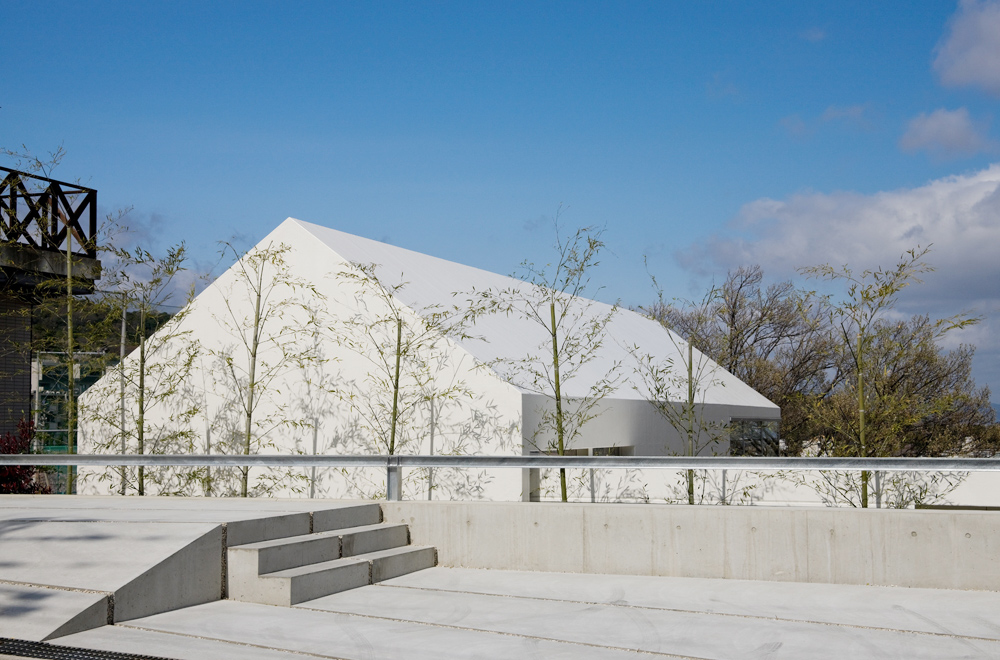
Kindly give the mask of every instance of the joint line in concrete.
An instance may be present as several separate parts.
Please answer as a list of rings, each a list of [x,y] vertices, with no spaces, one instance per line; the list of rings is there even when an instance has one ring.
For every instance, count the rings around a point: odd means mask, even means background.
[[[599,649],[613,650],[683,660],[712,660],[704,657],[684,655],[618,646],[604,645],[578,641],[507,632],[503,631],[413,620],[351,612],[313,608],[299,604],[294,606],[294,608],[317,612],[369,619],[389,621],[436,628],[441,628],[524,639],[534,640]]]
[[[615,607],[653,611],[660,611],[703,616],[714,616],[794,623],[819,625],[905,634],[912,634],[951,638],[957,640],[970,640],[994,643],[1000,642],[1000,638],[981,637],[951,633],[882,627],[830,621],[819,621],[807,619],[796,619],[748,614],[663,607],[617,602],[588,601],[513,594],[504,594],[470,591],[459,591],[418,586],[377,583],[372,586],[384,588],[409,589],[449,594],[457,593],[481,596],[533,600],[547,602],[556,602],[595,606]]]
[[[312,653],[307,651],[295,650],[249,643],[245,642],[240,642],[219,638],[164,630],[137,625],[130,623],[117,624],[121,627],[167,635],[172,635],[178,637],[208,641],[240,647],[246,647],[278,652],[286,654],[293,654],[313,658],[321,658],[325,660],[352,660],[346,657]]]

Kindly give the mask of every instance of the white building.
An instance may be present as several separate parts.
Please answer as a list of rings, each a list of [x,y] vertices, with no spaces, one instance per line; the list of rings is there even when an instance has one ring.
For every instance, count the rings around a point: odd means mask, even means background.
[[[256,274],[263,292],[261,311],[272,314],[263,324],[255,376],[268,379],[256,390],[252,453],[385,454],[392,397],[391,375],[397,335],[407,341],[427,328],[422,319],[465,304],[469,291],[518,291],[529,296],[537,290],[518,280],[289,218],[194,300],[185,313],[158,332],[161,345],[147,367],[147,387],[167,394],[145,398],[145,452],[171,453],[177,451],[238,453],[245,429],[246,385],[256,299],[253,283]],[[432,335],[418,342],[401,366],[401,416],[396,439],[396,453],[518,454],[550,450],[556,436],[541,422],[554,403],[549,389],[534,385],[524,365],[551,365],[552,347],[549,328],[524,316],[524,305],[518,302],[508,314],[478,315],[461,336]],[[616,385],[594,410],[600,413],[582,427],[568,447],[569,453],[685,454],[686,436],[650,403],[649,366],[664,367],[672,409],[681,410],[687,398],[687,344],[656,322],[630,311],[581,298],[569,302],[579,324],[612,313],[599,348],[570,376],[574,363],[563,364],[562,394],[571,413],[596,383],[613,373]],[[780,418],[778,407],[695,350],[692,354],[696,415],[703,430],[695,449],[701,453],[727,453],[731,428],[757,435]],[[318,496],[369,496],[384,492],[384,474],[377,470],[323,470],[289,479],[285,472],[251,471],[251,491],[281,493],[292,490]],[[119,372],[113,371],[82,397],[81,452],[121,451]],[[433,476],[433,497],[527,498],[533,486],[526,471],[500,470],[486,474],[438,469]],[[195,474],[178,470],[150,470],[145,492],[233,493],[235,476]],[[594,489],[596,498],[662,496],[653,484],[643,493],[637,476],[600,474]],[[118,484],[115,470],[104,473],[82,471],[84,492],[114,491]],[[428,473],[414,470],[404,481],[404,498],[428,497]],[[135,386],[127,386],[125,435],[130,453],[135,451]],[[373,273],[393,294],[384,296],[355,264],[373,264]],[[590,483],[580,478],[573,493],[590,500]],[[252,254],[267,254],[278,255],[255,270]],[[136,352],[126,358],[125,375],[136,369]],[[380,348],[389,359],[389,371],[377,367]],[[404,320],[397,333],[394,311]]]

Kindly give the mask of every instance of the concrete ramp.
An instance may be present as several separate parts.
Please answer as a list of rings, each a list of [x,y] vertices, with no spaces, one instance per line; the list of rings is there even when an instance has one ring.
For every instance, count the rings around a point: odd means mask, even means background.
[[[114,607],[113,618],[115,622],[124,621],[197,604],[218,600],[222,596],[223,574],[222,550],[223,546],[222,527],[215,527],[184,546],[114,592]]]
[[[222,526],[204,523],[182,524],[33,521],[0,521],[0,544],[4,550],[0,563],[0,582],[3,614],[0,618],[0,631],[15,637],[40,641],[117,621],[122,621],[219,599],[222,592]],[[32,629],[31,636],[21,633],[21,626]]]

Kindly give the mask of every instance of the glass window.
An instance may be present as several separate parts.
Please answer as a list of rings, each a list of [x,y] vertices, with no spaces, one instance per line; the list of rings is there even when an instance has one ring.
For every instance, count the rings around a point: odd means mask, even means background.
[[[730,454],[734,456],[779,456],[779,422],[775,420],[743,419],[732,419],[730,423]]]
[[[591,451],[593,456],[630,456],[634,455],[634,447],[630,446],[615,446],[617,447],[595,448]]]

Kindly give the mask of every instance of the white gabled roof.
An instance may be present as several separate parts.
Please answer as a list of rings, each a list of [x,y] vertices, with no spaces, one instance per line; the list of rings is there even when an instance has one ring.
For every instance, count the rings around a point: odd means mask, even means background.
[[[388,284],[408,282],[396,295],[404,304],[416,311],[438,305],[448,307],[462,301],[453,294],[474,289],[502,289],[527,286],[519,280],[288,217],[266,240],[292,241],[299,240],[318,241],[349,262],[377,264],[377,276]],[[625,346],[636,345],[659,361],[670,359],[682,370],[687,343],[664,328],[660,323],[623,308],[606,327],[609,340],[605,341],[599,355],[570,381],[562,384],[565,394],[571,397],[585,394],[591,383],[603,377],[615,362],[620,362],[626,378],[615,398],[645,399],[645,393],[636,391],[632,383],[642,384],[634,374],[636,362]],[[548,338],[546,330],[537,324],[513,314],[509,316],[496,315],[480,318],[469,333],[482,338],[457,342],[478,360],[488,363],[500,358],[519,359],[529,354],[537,354]],[[759,417],[778,418],[778,407],[727,371],[711,362],[711,384],[706,389],[703,402],[759,409]],[[590,309],[595,316],[610,311],[611,306],[595,301]],[[709,360],[695,349],[695,361]]]

